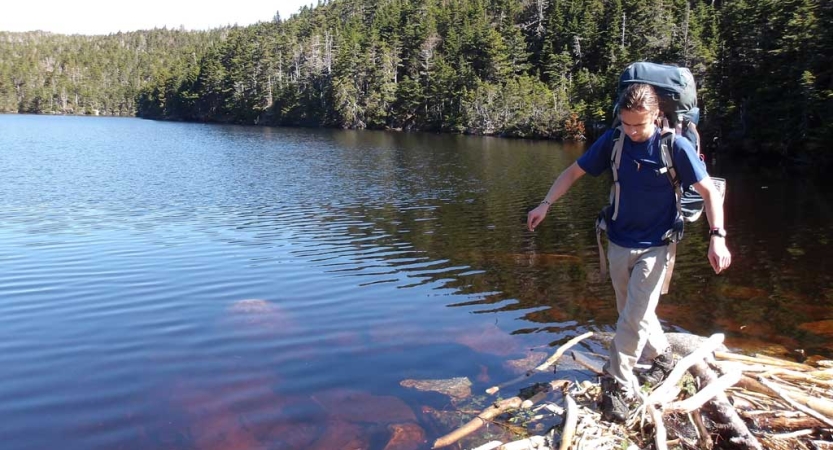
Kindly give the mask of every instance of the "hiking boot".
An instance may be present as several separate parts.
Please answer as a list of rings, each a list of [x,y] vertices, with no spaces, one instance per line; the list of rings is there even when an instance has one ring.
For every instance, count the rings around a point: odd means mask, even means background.
[[[674,367],[674,360],[672,351],[668,348],[664,353],[658,356],[654,359],[650,368],[643,372],[637,373],[637,378],[641,385],[645,385],[646,384],[652,387],[659,385],[670,373]]]
[[[602,395],[600,407],[603,418],[608,421],[621,423],[625,422],[628,416],[629,412],[626,393],[621,387],[616,380],[608,375],[604,375],[601,379],[601,383]]]

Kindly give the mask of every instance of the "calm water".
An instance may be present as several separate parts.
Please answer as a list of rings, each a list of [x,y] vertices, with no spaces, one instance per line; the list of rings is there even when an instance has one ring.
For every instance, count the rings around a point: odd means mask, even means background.
[[[504,362],[553,348],[584,331],[611,331],[616,318],[611,287],[599,278],[592,222],[609,189],[607,179],[582,179],[535,234],[525,230],[525,212],[541,199],[556,174],[581,154],[582,146],[458,136],[236,127],[106,118],[0,116],[0,447],[7,449],[233,449],[382,448],[402,428],[429,441],[447,431],[436,411],[455,409],[447,396],[400,387],[401,380],[469,377],[475,393],[516,376]],[[705,221],[689,228],[670,293],[659,308],[668,330],[727,334],[730,344],[742,350],[785,356],[801,349],[808,355],[833,356],[833,290],[831,286],[832,186],[775,168],[751,169],[723,161],[712,172],[729,177],[728,228],[736,262],[726,275],[714,276],[706,260]],[[603,352],[600,342],[586,341],[583,350]],[[566,368],[571,379],[583,372]]]

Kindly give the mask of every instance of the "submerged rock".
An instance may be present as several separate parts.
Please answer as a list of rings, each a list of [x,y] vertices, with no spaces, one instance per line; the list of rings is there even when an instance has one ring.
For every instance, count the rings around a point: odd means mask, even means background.
[[[246,299],[234,302],[227,309],[227,315],[223,318],[223,322],[237,329],[241,329],[260,333],[275,334],[285,334],[295,330],[295,325],[288,314],[278,306],[266,300],[258,299]]]
[[[414,423],[406,423],[404,424],[395,424],[388,426],[391,436],[389,441],[383,450],[416,450],[422,447],[426,440],[425,433],[423,429],[418,425]]]
[[[455,400],[460,400],[465,399],[471,396],[471,390],[472,382],[466,377],[455,377],[457,378],[433,380],[421,380],[407,379],[400,382],[400,385],[407,388],[411,388],[423,391],[437,392],[449,396]]]

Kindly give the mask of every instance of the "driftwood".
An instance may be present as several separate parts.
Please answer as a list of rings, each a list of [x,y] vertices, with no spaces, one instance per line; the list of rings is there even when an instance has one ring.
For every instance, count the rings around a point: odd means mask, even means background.
[[[570,348],[582,340],[592,336],[594,332],[588,332],[572,339],[557,349],[558,350],[543,363],[533,369],[529,370],[524,374],[516,378],[490,388],[486,390],[487,394],[493,395],[501,389],[523,381],[535,373],[543,373],[551,366]]]
[[[567,381],[555,381],[543,386],[526,400],[516,397],[495,403],[461,428],[435,441],[433,448],[451,445],[499,416],[515,410],[530,409],[562,416],[561,450],[607,449],[650,446],[649,439],[657,450],[678,447],[711,450],[719,438],[720,448],[761,449],[833,448],[829,442],[833,431],[833,394],[833,363],[818,360],[812,365],[783,360],[761,355],[749,356],[733,353],[722,346],[722,334],[706,338],[669,336],[674,351],[684,356],[676,365],[665,381],[646,394],[638,392],[640,406],[633,411],[624,425],[605,423],[595,408],[601,391],[596,383],[585,381],[574,387]],[[556,444],[550,435],[529,437],[505,444],[494,440],[474,450],[515,449],[554,449]],[[545,371],[572,346],[590,335],[589,333],[570,340],[545,362],[523,376],[492,388],[495,393],[501,388],[520,381],[532,374]],[[548,402],[534,408],[535,403],[543,402],[552,390],[557,388],[565,389],[563,408]],[[573,359],[593,373],[598,375],[599,365],[579,352],[571,352]],[[681,388],[682,383],[690,387],[693,381],[683,381],[686,372],[691,373],[699,386],[696,392]],[[541,418],[540,413],[530,420]]]
[[[568,394],[565,395],[566,413],[561,440],[560,450],[569,450],[572,444],[573,439],[575,435],[578,421],[578,406],[571,396]]]
[[[432,449],[435,449],[448,446],[471,434],[498,416],[511,410],[520,409],[529,409],[536,403],[542,401],[552,389],[563,388],[571,383],[565,380],[558,380],[545,385],[541,386],[538,391],[528,399],[523,399],[518,396],[503,400],[497,402],[485,409],[473,419],[461,427],[448,434],[437,439],[433,444]]]
[[[586,355],[583,353],[574,351],[570,353],[573,360],[578,364],[584,367],[592,372],[597,375],[603,375],[603,365],[596,362],[597,361],[592,360]]]
[[[729,441],[736,445],[737,448],[762,450],[761,444],[749,430],[745,423],[740,417],[729,401],[724,392],[720,391],[714,398],[705,404],[705,410],[716,422],[726,424],[726,428],[722,430],[727,436]],[[701,385],[709,386],[708,385],[716,382],[716,376],[713,371],[709,368],[705,362],[701,361],[692,367],[692,371],[697,378],[701,381]]]

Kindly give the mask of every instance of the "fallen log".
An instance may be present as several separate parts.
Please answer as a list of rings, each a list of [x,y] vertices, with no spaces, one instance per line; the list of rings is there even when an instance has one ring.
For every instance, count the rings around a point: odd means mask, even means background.
[[[833,421],[822,413],[816,410],[812,407],[799,402],[791,397],[795,395],[800,395],[800,393],[794,393],[788,394],[783,390],[761,377],[759,377],[758,381],[775,392],[780,398],[788,403],[795,408],[823,422],[833,428]]]
[[[757,428],[783,432],[790,432],[805,429],[823,428],[827,425],[815,418],[808,416],[795,417],[773,416],[770,414],[778,414],[768,411],[766,415],[760,414],[747,414],[744,412],[740,412],[741,415],[751,421]]]
[[[770,357],[758,356],[749,356],[726,352],[716,351],[714,353],[716,358],[725,360],[738,361],[754,364],[785,367],[800,371],[809,371],[814,369],[807,365],[779,359]]]
[[[735,444],[739,448],[761,450],[762,448],[761,444],[749,430],[734,408],[729,402],[724,392],[720,393],[704,405],[704,409],[712,418],[715,422],[726,424],[727,428],[721,431],[727,432],[729,441]],[[715,382],[716,375],[707,365],[705,361],[701,361],[691,367],[691,371],[700,381],[701,386],[705,386]]]
[[[829,418],[833,416],[833,402],[826,400],[799,393],[791,393],[791,399],[820,413]],[[745,374],[738,383],[738,387],[751,391],[768,395],[774,397],[780,397],[779,393],[770,387],[766,386],[759,381]]]

